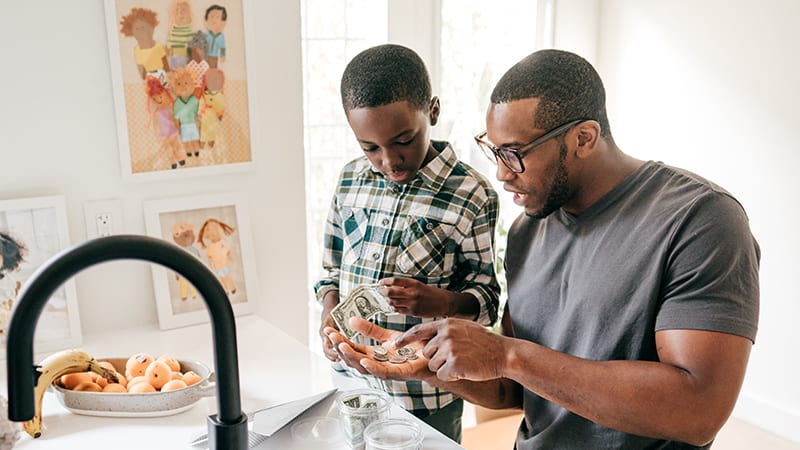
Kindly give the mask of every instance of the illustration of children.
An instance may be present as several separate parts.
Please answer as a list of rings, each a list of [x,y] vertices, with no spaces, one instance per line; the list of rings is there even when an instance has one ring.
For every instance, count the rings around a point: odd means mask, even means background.
[[[179,166],[185,166],[185,159],[182,158],[182,151],[179,140],[178,133],[178,124],[173,115],[174,100],[168,89],[162,85],[158,79],[148,75],[146,86],[146,91],[148,99],[147,108],[156,131],[156,134],[161,143],[159,151],[164,153],[169,152],[171,169],[175,169]]]
[[[226,292],[232,294],[236,294],[236,287],[231,272],[231,264],[232,262],[231,249],[223,238],[223,234],[227,236],[231,235],[235,230],[231,226],[213,218],[209,218],[203,224],[199,232],[198,241],[207,252],[207,257],[211,264]],[[210,243],[206,243],[207,239]]]
[[[206,9],[205,16],[205,24],[207,29],[206,36],[208,43],[208,53],[207,60],[211,68],[217,68],[219,64],[225,61],[226,47],[225,38],[223,30],[227,22],[227,11],[225,7],[215,4]]]
[[[27,249],[23,243],[15,239],[9,234],[5,232],[0,232],[0,335],[4,335],[10,318],[12,309],[22,284],[15,275],[20,265],[24,260]]]
[[[173,109],[173,116],[180,125],[180,136],[187,157],[195,156],[199,156],[200,145],[199,138],[199,125],[198,121],[199,101],[193,94],[194,88],[194,81],[191,72],[186,68],[178,68],[168,74],[168,79],[171,86],[177,97],[174,102]]]
[[[208,42],[203,31],[198,31],[193,35],[189,45],[189,53],[191,60],[187,63],[186,68],[190,70],[194,76],[195,88],[194,94],[197,98],[201,97],[203,92],[202,85],[205,73],[209,68],[209,64],[205,59],[207,54],[208,46]]]
[[[203,85],[203,93],[200,113],[201,117],[200,136],[200,147],[204,149],[206,142],[210,149],[214,147],[218,129],[225,109],[224,84],[224,72],[219,69],[209,69],[205,75]]]
[[[162,44],[155,41],[154,37],[154,31],[159,22],[155,11],[144,8],[133,8],[129,14],[122,17],[120,31],[124,36],[136,38],[137,44],[133,53],[142,80],[145,80],[147,75],[156,76],[164,85],[167,81],[166,74],[170,70],[166,51]]]
[[[173,224],[172,230],[172,236],[175,243],[200,260],[201,258],[199,250],[193,245],[195,240],[195,234],[194,225],[187,222]],[[180,287],[180,297],[185,302],[190,292],[193,299],[197,297],[197,293],[193,286],[185,279],[176,273],[175,275]]]
[[[173,69],[186,66],[189,59],[188,54],[188,44],[192,37],[192,26],[194,19],[194,15],[192,9],[191,0],[173,0],[169,12],[169,33],[167,39],[167,46],[170,57],[170,65]]]

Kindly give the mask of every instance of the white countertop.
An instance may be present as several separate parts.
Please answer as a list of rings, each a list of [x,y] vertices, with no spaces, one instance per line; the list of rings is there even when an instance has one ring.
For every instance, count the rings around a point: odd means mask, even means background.
[[[328,361],[266,321],[254,315],[237,317],[237,335],[242,411],[252,411],[305,397],[337,387],[342,390],[365,386],[362,381],[334,374]],[[111,418],[84,416],[71,413],[60,404],[52,392],[46,392],[43,404],[43,435],[33,440],[25,432],[14,448],[29,449],[74,449],[99,445],[106,448],[140,450],[198,448],[189,446],[190,439],[205,431],[207,416],[216,412],[216,397],[204,398],[187,411],[171,416],[151,418]],[[132,329],[101,336],[84,336],[82,348],[97,358],[126,357],[137,352],[147,352],[155,356],[166,353],[178,359],[201,361],[213,369],[214,365],[210,324],[204,324],[172,330],[162,331],[155,328]],[[463,448],[394,404],[390,416],[410,419],[420,424],[425,434],[424,449],[461,449]],[[306,445],[292,441],[290,424],[255,448],[260,449],[305,450]],[[333,405],[333,396],[299,416],[297,420],[318,416],[338,417],[338,411]],[[3,360],[0,370],[0,382],[4,395],[6,391],[6,364]],[[348,448],[342,441],[340,446],[329,449]]]

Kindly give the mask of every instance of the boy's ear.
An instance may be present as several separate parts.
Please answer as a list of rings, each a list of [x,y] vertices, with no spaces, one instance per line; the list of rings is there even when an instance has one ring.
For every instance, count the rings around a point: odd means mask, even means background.
[[[430,111],[429,116],[430,114],[430,122],[431,126],[435,126],[437,124],[440,111],[440,102],[437,96],[433,96],[431,100]]]

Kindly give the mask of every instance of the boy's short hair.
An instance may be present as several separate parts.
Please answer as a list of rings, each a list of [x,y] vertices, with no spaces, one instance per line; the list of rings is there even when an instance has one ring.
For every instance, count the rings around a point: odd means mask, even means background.
[[[215,10],[219,10],[222,12],[221,19],[223,21],[227,21],[227,11],[225,7],[215,4],[207,8],[206,13],[205,11],[204,20],[208,20],[209,13]]]
[[[604,86],[599,75],[589,62],[576,54],[560,50],[549,49],[538,51],[524,58],[508,70],[498,82],[491,95],[491,103],[495,104],[531,98],[540,98],[533,124],[538,128],[547,130],[572,120],[583,118],[590,118],[599,122],[602,136],[610,139],[611,133],[606,111]]]
[[[341,82],[341,96],[343,106],[346,112],[355,108],[380,106],[399,101],[407,101],[412,108],[419,110],[424,110],[430,107],[431,93],[432,89],[429,74],[422,59],[411,49],[399,45],[387,44],[370,48],[361,52],[350,61],[344,71]]]

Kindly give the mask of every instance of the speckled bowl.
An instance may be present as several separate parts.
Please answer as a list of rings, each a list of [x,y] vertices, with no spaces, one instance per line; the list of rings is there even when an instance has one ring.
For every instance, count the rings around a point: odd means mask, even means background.
[[[201,377],[201,381],[189,387],[169,392],[141,393],[119,393],[74,391],[63,388],[55,384],[51,386],[57,397],[64,407],[74,413],[84,415],[111,417],[156,417],[176,414],[189,409],[204,397],[216,395],[216,387],[215,376],[207,366],[199,362],[179,360],[182,372],[194,371]],[[109,361],[117,368],[118,372],[123,373],[127,358],[97,358],[101,361]]]

